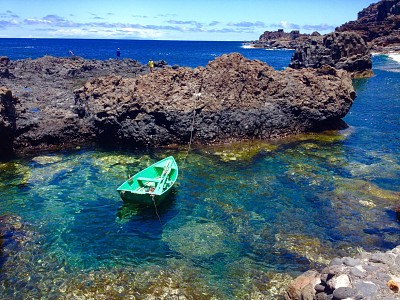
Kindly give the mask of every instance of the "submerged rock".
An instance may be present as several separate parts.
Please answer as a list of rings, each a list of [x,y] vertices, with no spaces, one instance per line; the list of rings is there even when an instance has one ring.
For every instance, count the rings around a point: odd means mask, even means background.
[[[326,248],[321,243],[318,238],[313,238],[305,235],[295,234],[289,234],[279,233],[275,235],[275,241],[274,248],[283,251],[287,251],[300,257],[304,257],[312,263],[315,264],[321,264],[323,265],[329,262],[326,257]]]
[[[224,242],[225,233],[221,227],[214,223],[199,223],[192,221],[175,230],[168,230],[163,233],[163,240],[168,242],[170,248],[175,251],[187,257],[209,257],[219,253],[224,253],[229,252],[229,247]]]

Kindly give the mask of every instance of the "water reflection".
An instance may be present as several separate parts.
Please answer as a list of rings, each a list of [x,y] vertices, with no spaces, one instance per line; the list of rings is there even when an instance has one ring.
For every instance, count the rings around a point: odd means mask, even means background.
[[[123,202],[117,213],[117,217],[116,221],[123,223],[133,220],[152,219],[157,218],[160,222],[161,226],[166,223],[177,213],[174,210],[177,194],[176,196],[177,190],[173,186],[171,192],[161,203],[147,206],[139,205],[135,203],[129,202]]]

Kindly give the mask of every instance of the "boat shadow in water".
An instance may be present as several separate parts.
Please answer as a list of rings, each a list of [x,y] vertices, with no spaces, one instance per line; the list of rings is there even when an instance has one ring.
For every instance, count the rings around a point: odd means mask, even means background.
[[[117,220],[120,222],[125,223],[129,221],[144,221],[148,222],[153,220],[164,224],[176,214],[176,209],[174,209],[177,196],[177,191],[173,186],[171,192],[160,204],[147,205],[143,205],[132,202],[123,202],[122,206],[118,209],[117,216]]]

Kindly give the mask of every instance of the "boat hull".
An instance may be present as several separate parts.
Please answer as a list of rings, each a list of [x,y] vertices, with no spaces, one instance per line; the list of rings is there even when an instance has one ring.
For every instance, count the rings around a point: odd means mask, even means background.
[[[160,195],[144,194],[138,194],[133,192],[127,191],[118,191],[122,200],[126,202],[136,203],[142,205],[146,205],[146,206],[150,205],[154,205],[154,203],[158,204],[162,202],[165,198],[169,196],[170,192],[170,190],[169,190]]]
[[[126,202],[135,203],[141,205],[151,205],[158,204],[164,200],[169,195],[174,184],[178,176],[178,167],[174,158],[171,156],[161,160],[146,168],[134,175],[122,184],[117,190],[122,200]]]

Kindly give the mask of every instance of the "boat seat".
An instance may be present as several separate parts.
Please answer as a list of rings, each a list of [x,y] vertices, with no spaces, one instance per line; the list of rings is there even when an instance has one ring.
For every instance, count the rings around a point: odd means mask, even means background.
[[[154,182],[158,183],[161,182],[162,178],[152,178],[142,177],[138,177],[137,180],[140,181]]]

